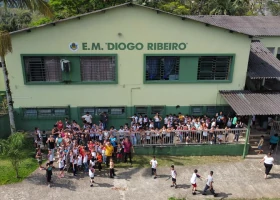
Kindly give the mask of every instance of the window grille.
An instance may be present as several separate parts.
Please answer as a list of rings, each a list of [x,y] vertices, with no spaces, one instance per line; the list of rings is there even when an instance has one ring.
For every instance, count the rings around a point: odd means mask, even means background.
[[[228,80],[229,78],[230,66],[232,59],[232,57],[228,56],[223,56],[219,57],[215,56],[202,56],[204,57],[199,57],[198,70],[197,76],[197,80]]]
[[[165,107],[163,106],[152,106],[151,109],[151,114],[154,115],[157,113],[159,113],[159,115],[164,115],[164,113]]]
[[[115,81],[116,77],[115,76],[116,66],[115,57],[113,56],[92,56],[90,57],[80,57],[81,71],[81,77],[82,81]]]
[[[93,116],[94,114],[95,116],[95,109],[93,108],[87,107],[89,108],[83,108],[81,109],[82,115],[85,115],[88,111],[89,114]]]
[[[179,78],[179,71],[180,59],[179,57],[165,56],[147,56],[146,59],[146,80],[178,80]]]
[[[203,109],[203,107],[199,106],[193,106],[195,107],[191,107],[191,111],[192,115],[202,115]]]
[[[109,108],[96,108],[96,115],[100,115],[100,114],[105,112],[108,113],[109,113]]]
[[[62,73],[60,63],[60,58],[58,57],[24,57],[25,68],[26,80],[28,82],[57,82],[62,81]]]
[[[139,106],[141,107],[135,107],[135,112],[138,116],[139,115],[145,116],[143,115],[148,115],[148,107],[143,107]]]
[[[206,114],[211,116],[215,116],[215,115],[217,111],[216,110],[216,106],[207,106],[206,109]]]
[[[125,107],[115,107],[110,109],[110,114],[113,115],[124,115],[125,113]]]
[[[37,117],[37,112],[36,108],[25,108],[23,111],[23,117],[26,118],[30,118]]]

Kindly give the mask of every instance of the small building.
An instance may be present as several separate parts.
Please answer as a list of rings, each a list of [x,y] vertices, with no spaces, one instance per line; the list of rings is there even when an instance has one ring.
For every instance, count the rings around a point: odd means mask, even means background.
[[[254,67],[250,67],[251,72],[247,74],[249,58],[252,48],[253,42],[257,40],[271,57],[280,57],[280,17],[246,16],[179,16],[144,6],[127,3],[121,5],[73,17],[37,27],[25,29],[11,33],[13,50],[6,58],[14,104],[17,129],[30,130],[37,126],[43,129],[50,129],[56,120],[65,118],[81,120],[81,116],[88,111],[94,118],[94,123],[100,119],[99,114],[106,111],[109,115],[109,125],[119,126],[129,121],[129,117],[135,113],[144,115],[153,116],[156,112],[162,115],[181,112],[182,114],[199,115],[205,114],[212,115],[221,110],[226,114],[231,113],[231,108],[220,92],[230,90],[244,90],[246,82],[252,85],[252,71]],[[275,67],[277,72],[270,76],[274,81],[278,81],[280,68]],[[266,67],[269,69],[278,65],[274,62]],[[257,80],[262,82],[265,77]]]

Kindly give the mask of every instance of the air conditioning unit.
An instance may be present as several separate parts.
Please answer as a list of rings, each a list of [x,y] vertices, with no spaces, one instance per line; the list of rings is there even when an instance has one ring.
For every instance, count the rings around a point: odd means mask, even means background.
[[[63,72],[68,72],[66,73],[70,72],[70,61],[68,60],[62,59],[60,60],[61,66],[61,68]]]

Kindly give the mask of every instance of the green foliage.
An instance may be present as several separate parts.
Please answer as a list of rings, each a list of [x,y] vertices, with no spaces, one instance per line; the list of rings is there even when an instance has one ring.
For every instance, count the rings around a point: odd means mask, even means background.
[[[22,160],[28,156],[24,153],[24,152],[27,142],[25,135],[22,133],[14,133],[7,138],[9,139],[4,140],[0,140],[0,151],[1,155],[11,162],[12,166],[16,173],[16,176],[18,179],[19,175],[19,167],[21,163]]]
[[[179,15],[186,15],[190,14],[190,8],[189,8],[185,5],[181,4],[180,0],[175,0],[177,1],[168,2],[164,4],[159,4],[159,9],[172,13]]]
[[[124,3],[128,0],[50,0],[49,4],[53,10],[55,15],[56,20],[57,19],[61,19],[89,12],[96,10],[102,9],[108,7],[117,5],[123,3]]]
[[[0,29],[6,31],[10,32],[14,31],[28,27],[28,26],[32,19],[30,11],[26,10],[16,9],[7,9],[1,8],[0,11]]]
[[[168,200],[186,200],[186,198],[179,198],[172,197],[168,198]]]
[[[272,15],[276,15],[276,16],[280,15],[280,0],[279,2],[275,2],[270,0],[267,5],[268,5],[269,10],[271,11]]]
[[[50,18],[46,17],[42,17],[37,19],[32,20],[32,21],[29,26],[33,27],[34,26],[38,26],[43,24],[50,23],[52,20]]]

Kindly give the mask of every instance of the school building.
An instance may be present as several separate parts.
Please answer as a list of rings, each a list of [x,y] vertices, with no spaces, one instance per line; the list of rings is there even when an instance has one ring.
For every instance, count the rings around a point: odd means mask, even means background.
[[[17,130],[33,130],[35,126],[49,130],[57,120],[67,118],[81,121],[81,116],[86,112],[90,112],[96,122],[100,119],[99,114],[104,111],[109,113],[109,125],[119,126],[129,121],[128,117],[136,113],[151,116],[158,112],[163,116],[170,113],[178,113],[194,115],[213,115],[220,110],[229,113],[232,109],[236,112],[238,106],[242,108],[240,112],[244,111],[243,105],[236,105],[237,98],[248,95],[248,90],[253,91],[267,90],[275,91],[279,85],[280,71],[279,56],[280,58],[280,17],[246,16],[179,16],[144,6],[127,3],[121,5],[73,17],[37,27],[29,28],[11,33],[13,50],[6,58],[15,110],[16,126]],[[279,114],[279,106],[277,98],[275,104],[269,106],[278,106],[266,114]],[[2,70],[0,76],[0,91],[5,91]],[[253,112],[237,113],[241,115],[259,114]],[[246,98],[244,104],[252,105]],[[262,100],[257,98],[253,106]]]

